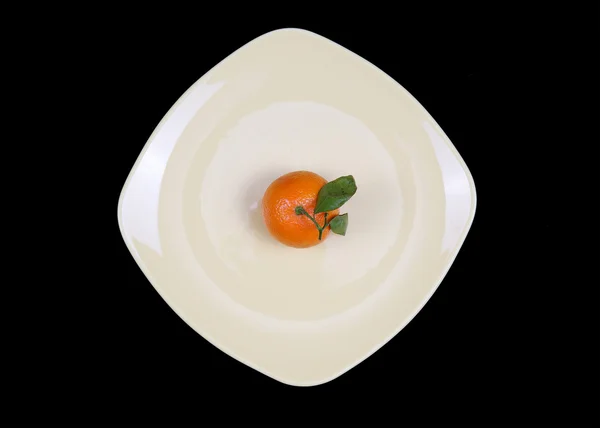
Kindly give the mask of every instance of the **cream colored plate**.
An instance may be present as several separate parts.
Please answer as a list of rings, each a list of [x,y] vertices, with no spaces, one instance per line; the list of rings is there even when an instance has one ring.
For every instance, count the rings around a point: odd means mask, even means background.
[[[200,335],[229,355],[272,378],[291,385],[314,385],[330,381],[361,362],[395,336],[419,311],[435,291],[456,256],[472,223],[477,200],[472,176],[451,142],[425,109],[394,80],[363,59],[335,43],[313,33],[296,29],[285,29],[267,33],[237,50],[196,82],[167,113],[148,140],[125,183],[118,205],[119,225],[126,244],[142,271],[171,308]],[[265,230],[259,208],[262,194],[271,181],[289,170],[312,170],[329,180],[352,173],[359,191],[341,210],[350,214],[347,236],[331,235],[326,242],[309,249],[290,249],[273,240]]]

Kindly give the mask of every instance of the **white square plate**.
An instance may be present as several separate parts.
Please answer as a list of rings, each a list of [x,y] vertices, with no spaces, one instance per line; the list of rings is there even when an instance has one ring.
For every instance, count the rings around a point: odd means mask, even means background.
[[[439,285],[456,256],[474,219],[476,196],[473,180],[458,152],[430,115],[405,89],[378,68],[334,42],[302,29],[283,29],[260,36],[223,60],[187,90],[160,122],[143,149],[123,187],[118,206],[118,221],[125,242],[144,274],[172,309],[204,338],[229,355],[264,374],[287,384],[308,386],[328,382],[360,363],[391,339],[418,313]],[[296,249],[283,246],[269,236],[262,221],[260,203],[265,189],[277,177],[293,170],[310,170],[330,180],[352,173],[359,191],[342,209],[350,215],[347,236],[332,235],[316,248]]]

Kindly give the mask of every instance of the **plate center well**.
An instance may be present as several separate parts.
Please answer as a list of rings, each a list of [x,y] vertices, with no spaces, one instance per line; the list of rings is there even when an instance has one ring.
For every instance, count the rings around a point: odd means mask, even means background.
[[[396,163],[382,141],[360,120],[328,105],[304,101],[298,102],[277,102],[236,115],[232,113],[221,130],[217,130],[201,141],[188,169],[184,188],[182,213],[186,236],[200,269],[232,299],[250,309],[279,319],[296,320],[314,320],[336,315],[357,305],[375,291],[396,264],[409,235],[412,212],[406,213],[406,206],[413,206],[402,191]],[[352,174],[357,181],[358,192],[340,211],[349,213],[349,228],[346,236],[331,235],[323,244],[307,249],[295,249],[284,246],[269,235],[262,220],[261,198],[268,185],[280,175],[295,170],[311,170],[331,181],[342,175]]]

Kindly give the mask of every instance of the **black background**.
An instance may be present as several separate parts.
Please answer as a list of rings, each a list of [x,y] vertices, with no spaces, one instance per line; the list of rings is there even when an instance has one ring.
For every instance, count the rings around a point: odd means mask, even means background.
[[[299,19],[291,12],[270,18],[257,10],[233,18],[203,10],[157,10],[149,16],[115,11],[85,33],[84,45],[73,45],[72,39],[84,34],[86,21],[65,36],[75,53],[76,72],[94,80],[93,101],[100,144],[94,150],[98,162],[90,162],[96,196],[81,208],[97,231],[59,256],[73,265],[61,293],[51,292],[43,317],[46,328],[19,332],[19,350],[13,363],[20,379],[12,384],[14,401],[40,410],[32,416],[53,420],[125,422],[130,420],[294,422],[344,421],[431,422],[599,422],[598,247],[598,144],[598,11],[483,6],[400,6],[395,10],[378,9],[372,17],[323,16],[317,8],[310,19]],[[283,385],[247,367],[216,349],[178,318],[147,281],[126,248],[117,225],[116,204],[125,179],[152,131],[179,96],[211,67],[238,48],[267,31],[292,26],[314,31],[344,46],[381,68],[417,98],[446,132],[470,168],[477,188],[478,204],[474,224],[454,264],[433,297],[407,327],[371,357],[332,382],[317,387],[297,388]]]

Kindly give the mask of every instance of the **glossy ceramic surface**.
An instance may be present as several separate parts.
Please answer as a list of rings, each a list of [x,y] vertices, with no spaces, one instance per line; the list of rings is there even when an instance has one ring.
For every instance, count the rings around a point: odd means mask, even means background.
[[[275,379],[293,385],[313,385],[329,381],[361,362],[393,337],[416,315],[439,285],[463,243],[474,216],[476,201],[473,179],[457,151],[430,115],[406,90],[380,70],[348,50],[316,34],[295,28],[268,33],[243,46],[202,77],[184,94],[161,121],[143,149],[124,186],[118,205],[118,218],[124,241],[147,278],[173,310],[200,335],[234,358]],[[259,208],[263,192],[274,179],[291,170],[312,170],[329,180],[352,173],[359,191],[341,210],[350,214],[347,236],[332,235],[323,244],[306,250],[282,246],[267,234]]]

